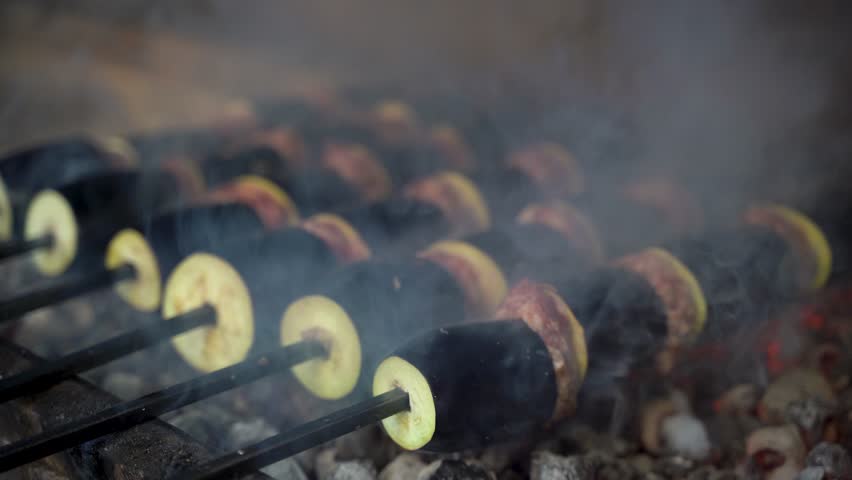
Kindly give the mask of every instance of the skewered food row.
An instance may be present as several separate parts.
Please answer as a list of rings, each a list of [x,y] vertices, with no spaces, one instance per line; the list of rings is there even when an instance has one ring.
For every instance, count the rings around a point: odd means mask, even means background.
[[[605,281],[601,281],[600,284],[604,285],[604,289],[608,288],[615,284],[625,283],[622,277],[626,278],[622,272],[627,272],[632,275],[634,280],[638,275],[641,286],[639,290],[634,289],[629,291],[638,291],[643,289],[646,293],[650,292],[648,296],[640,295],[635,295],[636,298],[643,299],[638,301],[629,301],[625,303],[631,307],[636,307],[646,302],[648,309],[657,313],[654,321],[650,321],[651,327],[644,329],[651,341],[637,341],[636,343],[643,347],[648,351],[653,351],[657,349],[650,346],[656,343],[667,346],[678,345],[689,340],[696,335],[704,321],[702,318],[700,302],[697,298],[695,286],[697,285],[703,287],[700,283],[698,279],[693,278],[690,283],[689,278],[690,273],[687,269],[685,276],[682,266],[676,258],[678,255],[675,249],[671,250],[677,254],[674,257],[662,251],[656,250],[635,255],[624,258],[615,264],[618,272],[614,276],[621,278],[621,282],[612,280]],[[481,317],[488,314],[478,313],[469,316],[470,311],[483,311],[487,312],[493,310],[493,305],[498,302],[489,299],[489,293],[493,288],[484,287],[483,285],[477,285],[475,272],[471,283],[470,268],[458,268],[459,262],[457,261],[461,258],[464,264],[466,259],[469,267],[471,265],[480,266],[489,262],[477,262],[476,260],[470,261],[471,258],[487,258],[490,256],[496,257],[491,259],[493,264],[497,266],[497,271],[502,275],[481,275],[479,276],[492,279],[503,277],[501,269],[509,265],[508,269],[513,270],[518,267],[517,263],[510,260],[502,260],[507,257],[512,259],[512,255],[506,255],[505,248],[498,248],[490,251],[487,247],[490,245],[498,245],[504,247],[506,243],[506,237],[510,237],[504,233],[498,234],[490,232],[484,237],[480,237],[481,244],[478,244],[470,238],[466,238],[467,242],[445,242],[434,248],[425,250],[421,257],[420,262],[427,265],[430,261],[434,264],[432,271],[436,272],[443,269],[439,276],[432,275],[436,278],[441,277],[438,281],[431,282],[427,280],[426,283],[432,283],[442,286],[448,291],[453,293],[452,298],[463,298],[467,300],[468,306],[461,314],[454,315],[447,318],[452,318],[451,322],[461,321],[466,316]],[[329,243],[317,243],[312,240],[308,240],[306,236],[291,236],[292,239],[279,244],[269,243],[267,245],[277,245],[279,249],[283,245],[300,245],[303,243],[308,244],[327,250]],[[817,281],[808,282],[807,278],[813,279],[818,277],[819,268],[825,257],[820,258],[818,252],[814,257],[817,261],[807,260],[808,265],[816,264],[818,267],[810,270],[818,272],[810,275],[807,265],[797,270],[805,272],[803,276],[805,279],[804,284],[809,285],[813,285]],[[189,288],[184,296],[192,301],[200,295],[203,299],[204,294],[199,292],[208,286],[217,287],[216,282],[209,283],[205,285],[203,282],[197,283],[190,282]],[[222,276],[223,281],[219,282],[219,286],[226,285],[220,291],[225,292],[226,290],[230,292],[230,283],[227,278],[232,272],[226,272],[228,265],[222,262],[223,269],[214,266],[211,271],[216,272],[224,272],[228,274]],[[377,269],[373,263],[366,263],[354,266],[367,272],[367,275],[375,275],[375,272],[379,272],[378,276],[384,275],[388,270]],[[301,332],[305,327],[305,321],[300,326],[298,321],[302,317],[298,316],[293,317],[297,322],[297,327],[293,331],[294,342],[302,342],[307,341]],[[296,310],[304,313],[319,312],[320,316],[325,317],[334,317],[335,313],[328,314],[333,308],[326,309],[321,307],[314,310],[309,309],[305,310]],[[533,337],[527,338],[519,331],[517,333],[518,338],[526,338],[525,343],[529,346],[528,350],[541,352],[542,350],[536,344],[530,343]],[[330,291],[326,298],[332,300],[331,304],[338,304],[337,306],[345,305],[345,298],[342,297],[334,298]],[[412,268],[413,274],[407,274],[411,277],[418,278],[425,278],[429,276],[416,268]],[[548,271],[543,274],[555,283],[559,280],[565,280],[556,274],[550,275],[551,272]],[[390,275],[390,284],[394,287],[398,288],[394,283],[399,283],[399,278],[405,275]],[[612,356],[617,358],[622,351],[623,345],[618,345],[613,348]],[[591,322],[587,319],[596,317],[587,317],[578,313],[577,318],[586,318],[586,321],[580,320],[580,323],[598,326]],[[671,287],[671,282],[672,278],[676,279],[674,293],[667,292],[665,287]],[[801,237],[801,232],[794,232],[794,240],[785,239],[790,244],[796,245],[795,238]],[[403,336],[408,337],[414,333],[413,329],[407,328],[403,331]],[[669,267],[667,272],[660,277],[660,265]],[[249,268],[240,276],[248,277],[255,269]],[[351,307],[339,308],[345,314],[349,311],[356,311]],[[311,297],[317,298],[316,295],[310,295],[296,301],[293,305],[297,304],[302,305],[299,301]],[[223,257],[228,258],[227,249],[217,252]],[[241,302],[235,302],[237,315],[243,307],[239,305]],[[496,338],[501,338],[502,333],[495,331],[491,337]],[[231,264],[238,265],[242,262],[238,260],[229,258]],[[525,218],[540,218],[540,215],[535,215],[527,213]],[[382,307],[379,301],[373,309],[378,312]],[[223,317],[222,312],[217,312],[216,319],[218,322]],[[328,268],[332,270],[332,265],[336,265],[339,262],[333,261],[328,263]],[[245,283],[250,284],[254,283],[254,279],[246,280],[245,278],[241,278]],[[778,231],[785,233],[784,228],[790,228],[785,223]],[[222,339],[213,338],[213,348],[216,348],[217,342]],[[562,350],[563,357],[569,353],[562,344]],[[602,277],[607,276],[599,271],[595,271],[595,275]],[[471,251],[477,251],[484,254],[478,257],[476,254],[470,254]],[[517,278],[514,272],[510,275],[507,275],[503,278]],[[397,343],[400,339],[391,339],[386,345],[393,343]],[[541,419],[537,418],[530,424],[536,424],[541,423]],[[459,302],[456,300],[454,304],[455,308],[466,302]],[[327,343],[323,343],[323,338],[319,339],[324,348],[328,347]],[[381,280],[376,282],[377,286],[383,282],[388,283],[388,280]],[[804,248],[809,253],[813,253],[814,248]],[[807,246],[814,242],[800,242],[799,245],[803,244]],[[510,309],[509,316],[519,315]],[[494,358],[500,358],[501,353],[498,352],[494,354]],[[546,345],[548,353],[554,348],[549,345]],[[336,274],[340,272],[336,272],[330,276],[325,278],[336,278]],[[580,313],[580,309],[573,306],[570,308]],[[577,302],[569,301],[568,305],[577,305]],[[520,326],[519,320],[508,320],[515,321],[516,326]],[[410,356],[413,362],[417,356],[413,354]],[[476,330],[471,330],[469,335],[475,335]],[[570,293],[578,290],[567,289],[566,292]],[[770,225],[776,225],[780,222],[776,220],[774,224],[770,221]],[[580,285],[585,286],[584,282],[573,282]],[[586,270],[585,266],[581,268],[577,268],[578,271]],[[204,339],[209,341],[211,337],[217,337],[217,334]],[[525,209],[524,212],[536,211],[532,209]],[[568,402],[560,402],[560,404],[567,406]],[[219,247],[212,247],[208,250],[215,250]],[[475,373],[477,369],[472,367],[471,371]],[[776,234],[776,237],[784,237],[784,234],[780,235]],[[477,308],[469,308],[471,303]],[[357,275],[353,275],[353,278],[362,278]],[[510,350],[508,342],[505,349]],[[570,410],[571,406],[561,408]],[[237,272],[241,268],[237,268],[232,271]],[[427,320],[429,320],[429,316],[422,316]],[[600,340],[602,336],[598,336],[594,338]],[[316,338],[312,337],[310,341],[316,341]],[[589,340],[589,344],[594,345],[593,341]],[[339,259],[341,254],[334,255]],[[252,288],[245,289],[250,293]],[[546,344],[547,343],[543,337],[541,340]],[[472,441],[469,438],[461,441]],[[178,292],[177,296],[181,297],[181,292]],[[297,369],[307,365],[299,365]],[[214,257],[208,257],[208,260],[216,258]],[[253,295],[252,301],[258,295]],[[665,325],[665,328],[660,328],[660,325]],[[593,355],[593,358],[598,358],[598,355]],[[563,400],[569,397],[559,397]],[[460,338],[467,338],[464,334]],[[584,365],[583,370],[589,368]],[[287,231],[288,234],[292,234],[292,231]],[[562,296],[569,297],[567,293]],[[310,329],[310,324],[308,321],[308,329]],[[584,336],[592,338],[589,334]],[[637,357],[642,357],[645,355],[637,355]],[[654,275],[655,271],[657,274],[656,279]],[[183,266],[189,264],[189,260]],[[523,212],[520,217],[524,218]],[[640,331],[642,327],[635,330]],[[414,266],[421,266],[419,263]],[[322,267],[316,270],[323,270]],[[326,354],[331,355],[327,350]],[[807,233],[804,238],[808,238]],[[272,237],[262,237],[267,239]],[[460,243],[465,245],[460,247]],[[343,249],[343,251],[349,251],[350,250]],[[443,264],[438,260],[443,260]],[[376,268],[373,273],[372,268]],[[665,285],[667,281],[670,285]],[[648,299],[653,299],[649,303]],[[683,308],[685,303],[687,308]],[[490,341],[486,339],[486,344]],[[412,317],[416,320],[417,316]],[[563,385],[562,390],[566,389]],[[274,248],[269,251],[275,251]],[[594,275],[588,277],[591,279]],[[701,275],[695,275],[697,278]],[[282,295],[283,298],[288,295]],[[602,327],[601,332],[605,330]],[[313,362],[319,362],[318,359]],[[559,384],[557,384],[557,389],[559,388]],[[203,284],[204,288],[200,288]],[[485,295],[481,294],[485,291]],[[214,327],[211,331],[215,331]],[[485,338],[489,338],[486,334]],[[472,343],[476,343],[474,339]],[[802,247],[797,250],[802,250]],[[528,253],[529,249],[528,250],[524,253]],[[702,296],[705,293],[701,292]],[[605,346],[605,343],[600,344]],[[316,234],[317,232],[310,232]],[[678,308],[685,311],[678,310]],[[578,350],[580,348],[575,346]],[[172,278],[175,278],[173,274]],[[710,278],[713,278],[711,274]],[[290,280],[285,278],[284,280]],[[652,303],[652,306],[648,307]],[[367,319],[368,317],[362,317]],[[209,325],[209,323],[204,324]]]
[[[673,257],[661,250],[653,249],[620,260],[614,264],[621,275],[616,274],[617,280],[603,283],[610,292],[618,290],[619,285],[631,294],[625,295],[624,309],[592,308],[586,311],[580,310],[580,322],[552,289],[536,298],[560,301],[557,308],[542,309],[538,303],[516,305],[508,299],[498,313],[498,318],[513,318],[517,315],[533,315],[527,324],[541,335],[553,362],[554,375],[549,386],[558,392],[555,410],[559,412],[557,418],[573,412],[578,387],[572,383],[579,371],[586,372],[589,368],[585,355],[573,356],[573,352],[585,351],[586,341],[591,345],[607,345],[600,340],[610,336],[612,328],[625,320],[648,319],[648,323],[633,327],[634,332],[646,334],[644,338],[635,342],[646,351],[653,350],[655,345],[666,347],[683,343],[694,337],[703,324],[702,309],[703,295],[689,271]],[[209,350],[240,356],[240,340],[252,336],[254,327],[251,316],[257,306],[252,304],[249,291],[271,285],[278,286],[277,292],[288,287],[286,277],[271,270],[267,271],[268,277],[250,287],[246,287],[251,281],[243,282],[236,270],[226,262],[206,254],[198,254],[189,258],[178,267],[169,282],[177,285],[178,289],[167,289],[164,313],[169,316],[170,305],[176,305],[191,314],[195,306],[203,309],[208,302],[214,305],[216,326],[202,338],[190,338],[196,331],[175,339],[177,348],[190,362],[202,369],[225,367],[235,361],[223,355],[210,358],[207,354]],[[294,368],[303,370],[303,375],[296,374],[317,395],[332,397],[345,394],[354,386],[359,375],[359,333],[375,342],[373,334],[399,318],[391,318],[382,324],[363,324],[349,316],[346,307],[352,312],[358,312],[342,297],[323,297],[312,295],[295,301],[282,316],[282,343],[290,346],[313,342],[323,344],[327,357],[306,362]],[[495,266],[495,262],[482,261],[489,257],[476,247],[458,249],[461,242],[449,242],[454,247],[446,249],[448,242],[442,242],[439,247],[427,249],[422,257],[428,261],[430,252],[438,251],[443,257],[443,267],[467,261],[467,268],[448,268],[443,280],[445,286],[457,284],[455,298],[463,298],[468,301],[487,298],[493,284],[478,282],[475,274],[471,278],[470,273],[483,265]],[[430,448],[461,448],[468,442],[492,442],[541,423],[541,419],[523,417],[518,425],[495,432],[465,429],[465,436],[460,440],[453,437],[435,442]],[[582,337],[574,334],[564,335],[567,330],[553,319],[542,319],[542,312],[569,312],[572,325],[583,323],[590,326],[590,332]],[[600,350],[599,356],[631,356],[629,362],[642,360],[642,355],[621,345],[609,343],[610,351]],[[519,331],[509,328],[513,335],[500,341],[506,347],[495,351],[495,355],[512,355],[513,337],[523,338]],[[468,382],[470,378],[447,371],[449,386],[462,387],[457,382]],[[474,371],[496,367],[498,377],[502,366],[513,364],[498,362],[477,363]],[[431,442],[431,433],[426,439],[420,431],[412,440],[398,440],[410,447],[425,438],[425,442]],[[479,418],[485,423],[495,415],[518,415],[495,406],[498,411]],[[387,307],[373,298],[366,301],[376,313]],[[436,343],[455,327],[445,327],[434,334]],[[485,249],[501,242],[487,237],[478,245]],[[390,280],[394,290],[402,289],[401,275],[396,275]],[[442,304],[437,297],[433,297],[425,304],[428,309]],[[408,338],[418,329],[416,320],[403,335]],[[456,322],[461,321],[467,312],[456,310]],[[250,322],[230,322],[229,318],[246,319]],[[470,335],[475,335],[477,325],[463,327],[472,329]],[[391,315],[398,312],[404,315],[409,313],[396,308]],[[229,345],[226,340],[230,337],[238,340]],[[446,263],[448,253],[453,258],[454,262]],[[371,323],[374,319],[366,316],[361,318]],[[505,250],[497,249],[493,251],[505,255]],[[684,299],[690,308],[682,309]],[[385,345],[399,342],[390,339]],[[253,297],[265,299],[267,294]],[[610,328],[602,328],[600,324],[608,324]],[[462,304],[457,300],[449,306]],[[410,356],[413,360],[418,357],[411,352]],[[607,277],[606,272],[600,272],[601,277]],[[169,301],[170,291],[175,300]],[[334,300],[342,300],[343,307]],[[342,376],[353,379],[346,382]],[[362,268],[368,264],[354,265]],[[493,336],[499,337],[499,329]],[[471,339],[468,344],[477,343]],[[250,345],[243,345],[247,351]],[[427,321],[429,317],[419,317]],[[569,293],[578,291],[569,289]],[[523,290],[523,285],[516,288]]]
[[[497,317],[506,321],[488,325],[474,324],[440,328],[410,341],[381,364],[375,376],[374,385],[376,395],[402,387],[408,394],[408,412],[397,414],[384,421],[385,428],[394,440],[408,448],[417,448],[457,450],[494,442],[523,430],[525,425],[545,423],[557,408],[560,390],[576,394],[578,387],[570,388],[577,372],[588,368],[584,348],[573,345],[574,351],[565,348],[578,335],[569,333],[577,322],[570,309],[558,299],[551,287],[521,284],[509,295]],[[261,451],[292,454],[298,451],[293,438],[286,434],[241,450],[241,461],[232,454],[212,463],[208,472],[239,471],[239,465],[251,464]],[[543,369],[534,362],[542,357],[530,353],[547,351],[552,361],[551,369]],[[484,390],[489,393],[485,402],[469,402],[470,396]],[[470,357],[471,345],[487,353],[487,358]],[[330,417],[313,423],[318,442],[324,421],[330,421]],[[635,260],[618,263],[635,266],[649,263]],[[539,336],[537,344],[529,331],[547,331]],[[509,348],[517,337],[531,339],[517,343],[517,349]],[[572,372],[560,383],[556,372]],[[520,329],[524,323],[512,318],[523,317],[529,330]],[[659,250],[647,256],[659,260]],[[805,254],[817,259],[812,250],[806,249]],[[517,371],[537,373],[518,376]],[[520,389],[520,396],[512,397]],[[586,333],[586,339],[594,337]]]
[[[416,199],[423,197],[438,203],[438,204],[447,216],[451,216],[455,222],[460,223],[465,222],[473,224],[472,229],[475,230],[481,228],[477,225],[482,225],[490,222],[489,213],[484,211],[484,206],[479,206],[473,204],[476,202],[470,199],[479,194],[470,190],[476,190],[466,185],[466,182],[455,175],[444,175],[445,182],[415,182],[406,188],[403,195],[406,197],[412,197]],[[215,165],[226,164],[230,166],[224,170],[230,169],[231,174],[238,174],[251,173],[256,170],[269,170],[262,167],[257,169],[252,163],[255,153],[249,152],[249,155],[226,161]],[[41,248],[48,250],[57,250],[57,248],[47,248],[52,246],[47,244],[52,240],[48,235],[44,235],[28,241],[24,249]],[[215,197],[227,197],[235,195],[247,195],[238,188],[218,188],[212,196]],[[499,205],[501,201],[500,193],[503,193],[497,189],[486,189],[480,188],[479,192],[490,192],[490,195],[486,195],[490,205]],[[454,208],[454,205],[458,205],[458,200],[464,201],[466,198],[470,203],[470,208]],[[282,221],[279,214],[276,221],[275,214],[269,213],[269,209],[261,209],[262,212],[274,217],[271,219],[265,219],[269,222]],[[62,237],[67,237],[72,240],[77,236],[73,234],[73,229],[69,229],[69,232]],[[459,191],[462,198],[454,200],[453,195],[448,195],[454,191]],[[108,228],[113,229],[124,226],[120,222],[115,224],[110,224]],[[534,159],[537,157],[536,152],[532,151],[529,156]],[[64,242],[71,244],[67,249],[73,250],[73,241]],[[519,197],[521,199],[532,196],[528,193],[523,196]],[[217,168],[205,169],[213,172],[217,172]],[[263,190],[274,190],[265,186]],[[336,189],[323,189],[330,192]],[[244,186],[246,182],[242,182],[239,186]],[[536,212],[527,212],[534,216]],[[73,258],[73,253],[66,256]],[[275,158],[276,152],[270,157]],[[461,229],[460,232],[464,233],[465,229]],[[307,202],[312,203],[308,198]],[[48,224],[52,222],[44,221]],[[499,210],[499,208],[491,210]],[[326,227],[325,231],[329,231]],[[107,277],[107,281],[111,280]]]
[[[418,141],[395,143],[393,152],[386,151],[386,140],[377,137],[371,122],[343,121],[322,118],[318,113],[325,109],[307,105],[313,115],[305,115],[304,108],[297,108],[306,118],[271,119],[264,122],[268,128],[246,136],[240,141],[226,143],[208,131],[167,133],[132,137],[123,143],[127,158],[147,158],[143,164],[151,163],[177,169],[203,170],[208,184],[213,185],[239,174],[256,174],[264,176],[282,186],[305,214],[327,210],[343,203],[370,201],[386,196],[389,191],[388,185],[402,185],[419,176],[448,168],[460,168],[442,152],[420,153],[413,151],[400,155],[400,149],[417,149]],[[495,150],[488,158],[478,154],[480,166],[477,181],[482,192],[500,215],[512,219],[514,210],[530,202],[535,191],[550,196],[573,196],[583,188],[566,187],[576,182],[582,183],[582,172],[576,160],[564,147],[555,143],[535,143],[534,138],[531,143]],[[417,124],[416,114],[405,102],[384,101],[368,112],[368,116],[377,115],[381,124],[386,116]],[[464,142],[478,135],[461,128],[460,132],[448,136]],[[441,110],[421,101],[417,110]],[[438,117],[460,118],[465,122],[464,111]],[[647,195],[638,195],[636,204],[648,205]],[[22,183],[11,187],[32,189],[37,187]],[[440,131],[452,130],[445,120]],[[302,159],[307,157],[317,159],[306,164]],[[197,173],[188,174],[184,177],[198,177]],[[339,110],[344,102],[335,101]],[[298,102],[287,101],[290,108]],[[215,149],[215,155],[204,154]],[[496,159],[495,166],[487,160]]]
[[[101,230],[117,233],[105,242],[103,235],[93,240],[82,235],[90,254],[84,259],[76,258],[76,262],[88,269],[87,277],[70,277],[65,283],[75,296],[114,283],[120,295],[138,309],[149,311],[158,308],[162,281],[182,257],[199,250],[213,250],[233,239],[293,225],[299,215],[289,197],[272,183],[258,177],[244,176],[213,191],[196,206],[172,210],[145,222],[123,217],[102,225]],[[372,248],[377,251],[388,250],[400,240],[423,241],[452,233],[481,230],[489,223],[488,212],[474,186],[458,174],[446,173],[420,180],[416,183],[423,190],[414,194],[375,203],[337,214],[318,214],[307,219],[301,226],[304,235],[315,237],[342,261],[349,262],[369,257]],[[37,289],[6,302],[2,309],[7,320],[50,302],[68,299],[55,284],[41,289]],[[65,244],[59,243],[69,258],[75,258],[76,228],[69,228]],[[80,288],[78,284],[96,276],[105,280],[91,281],[89,290]],[[133,270],[126,275],[110,276],[121,268]],[[76,226],[72,215],[68,217],[67,225]],[[45,219],[45,225],[57,226]]]

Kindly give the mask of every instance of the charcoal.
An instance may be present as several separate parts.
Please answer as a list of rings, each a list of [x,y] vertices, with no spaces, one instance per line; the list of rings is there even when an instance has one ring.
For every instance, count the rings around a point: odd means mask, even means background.
[[[188,407],[168,421],[174,426],[188,433],[200,441],[214,448],[221,449],[227,447],[227,427],[238,421],[232,413],[211,403],[206,403],[201,406]]]
[[[831,479],[826,471],[823,467],[807,467],[798,474],[795,478],[795,480],[827,480]]]
[[[789,416],[789,408],[792,403],[810,398],[814,398],[832,408],[836,408],[838,401],[831,387],[820,372],[815,370],[802,368],[794,368],[779,376],[766,390],[760,402],[762,414],[761,419],[767,422],[782,422]]]
[[[652,471],[654,464],[654,459],[650,456],[646,454],[640,454],[632,456],[626,459],[633,467],[636,471],[643,474]]]
[[[332,472],[336,466],[337,463],[335,459],[336,451],[332,448],[325,449],[318,452],[314,459],[313,469],[315,473],[316,478],[320,479],[327,478]]]
[[[830,474],[839,479],[852,478],[852,460],[850,457],[849,452],[839,445],[826,442],[822,442],[815,446],[809,453],[806,459],[806,466],[820,468],[826,473]]]
[[[201,411],[197,409],[191,408],[169,420],[172,425],[185,432],[202,442],[206,443],[214,437],[214,432],[211,431],[206,415]]]
[[[420,471],[421,471],[427,466],[416,454],[410,453],[402,453],[384,467],[378,477],[379,480],[404,480],[416,478]]]
[[[228,433],[228,448],[239,448],[265,439],[277,434],[278,430],[273,427],[262,418],[252,418],[254,419],[240,420],[230,425]]]
[[[620,436],[615,436],[593,430],[582,425],[573,425],[565,429],[565,436],[583,452],[589,452],[594,451],[620,457],[636,452],[639,445]]]
[[[396,449],[392,442],[387,442],[385,434],[378,425],[372,425],[346,435],[335,440],[334,445],[336,452],[336,460],[343,461],[362,459],[368,459],[372,461],[377,468],[381,469],[391,461]]]
[[[363,461],[345,461],[337,464],[328,477],[319,477],[319,480],[372,480],[376,479],[376,469],[371,463]]]
[[[665,478],[671,478],[675,479],[684,477],[695,467],[695,463],[690,459],[680,456],[668,456],[658,459],[654,464],[653,471]]]
[[[688,474],[685,478],[685,480],[737,480],[741,478],[735,472],[726,470],[718,470],[714,467],[710,466],[702,466]]]
[[[712,444],[720,449],[721,461],[727,461],[734,462],[743,457],[745,453],[745,438],[753,431],[759,428],[761,424],[758,419],[752,416],[742,415],[718,415],[707,420],[707,425]]]
[[[147,386],[141,377],[131,373],[117,371],[107,374],[101,383],[101,387],[105,390],[113,394],[122,399],[131,399],[139,397],[145,392]]]
[[[762,474],[772,479],[792,479],[803,469],[806,456],[806,450],[797,427],[790,424],[772,427],[768,426],[752,432],[746,440],[747,458],[745,465],[746,471],[754,476]]]
[[[261,471],[273,478],[280,480],[308,480],[308,477],[296,460],[290,459],[283,460],[263,468]]]
[[[667,449],[671,452],[691,459],[700,460],[706,458],[710,453],[711,447],[707,432],[702,422],[690,414],[678,413],[665,418],[662,423],[662,435]]]
[[[620,479],[628,480],[637,476],[636,472],[628,462],[622,461],[607,455],[596,453],[563,457],[547,452],[537,452],[533,457],[530,479],[535,480],[612,480]]]
[[[320,450],[319,448],[313,448],[306,451],[304,451],[292,457],[299,465],[303,471],[307,474],[312,476],[314,473],[314,468],[315,462],[317,455]]]
[[[484,467],[474,463],[461,460],[455,460],[446,459],[435,461],[422,470],[416,480],[496,480],[495,474]]]
[[[524,476],[519,473],[512,470],[505,470],[498,475],[497,480],[525,480],[529,477]]]
[[[816,397],[810,396],[805,398],[792,401],[787,405],[787,420],[799,427],[803,433],[804,438],[807,444],[812,445],[820,440],[827,420],[833,416],[836,412],[836,406],[828,403]]]
[[[478,459],[481,464],[487,468],[495,472],[501,472],[512,464],[524,458],[529,452],[528,444],[525,442],[515,442],[513,443],[501,444],[486,449],[480,454]]]

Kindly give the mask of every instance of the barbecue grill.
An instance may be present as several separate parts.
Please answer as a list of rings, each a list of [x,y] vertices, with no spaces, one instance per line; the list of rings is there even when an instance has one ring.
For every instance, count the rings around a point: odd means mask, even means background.
[[[156,125],[50,136],[8,149],[0,158],[0,268],[7,272],[0,311],[0,478],[410,478],[415,479],[470,478],[746,478],[765,479],[852,478],[848,245],[852,244],[845,170],[838,167],[836,177],[788,162],[755,181],[735,165],[743,142],[749,155],[773,142],[805,143],[787,135],[805,122],[798,111],[770,120],[713,89],[695,96],[688,83],[670,111],[690,113],[694,98],[711,99],[704,121],[684,120],[668,139],[655,129],[672,121],[647,112],[644,69],[634,71],[635,92],[609,91],[590,58],[609,59],[608,42],[641,52],[651,37],[624,31],[620,16],[667,25],[671,18],[649,20],[633,7],[571,2],[573,41],[572,65],[584,66],[568,96],[541,85],[486,84],[486,65],[449,83],[387,79],[360,84],[330,73],[328,85],[287,90],[248,88],[236,95],[205,97],[211,115]],[[226,57],[229,49],[165,30],[152,36]],[[760,8],[719,7],[700,11],[709,18],[752,18]],[[138,100],[131,76],[114,72],[102,80]],[[82,17],[84,31],[109,25],[109,8]],[[731,158],[717,171],[693,143]],[[801,185],[820,184],[810,196],[790,191],[788,177],[801,177]],[[823,119],[806,118],[832,140],[842,137],[843,126],[821,127]],[[756,139],[745,141],[737,131],[739,116],[747,117]],[[691,130],[694,122],[724,146],[713,146]],[[785,30],[776,17],[762,13],[767,31]],[[655,4],[648,11],[681,13],[681,9]],[[686,70],[695,60],[673,56]],[[14,4],[10,13],[40,8]],[[668,162],[685,151],[697,157]]]

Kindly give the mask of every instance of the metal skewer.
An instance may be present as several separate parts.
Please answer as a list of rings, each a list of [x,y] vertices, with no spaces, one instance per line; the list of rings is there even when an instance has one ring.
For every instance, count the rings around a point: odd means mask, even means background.
[[[126,264],[113,269],[100,268],[96,271],[61,279],[4,300],[0,300],[0,323],[16,319],[32,311],[108,287],[121,281],[135,279],[136,272],[133,266]]]
[[[47,361],[21,373],[0,379],[0,403],[25,395],[40,391],[74,375],[102,365],[198,327],[215,323],[216,317],[214,309],[209,306],[204,306],[165,321],[158,319],[151,324],[116,336],[94,345],[58,358]]]
[[[17,256],[42,248],[50,248],[53,244],[53,235],[46,235],[44,236],[32,239],[18,239],[0,243],[0,261]]]
[[[409,394],[398,388],[307,423],[288,431],[215,459],[188,472],[183,472],[173,477],[172,480],[206,480],[238,477],[296,454],[409,409]]]
[[[287,346],[268,353],[127,402],[120,403],[88,417],[72,421],[56,428],[15,443],[0,447],[0,472],[4,472],[39,459],[105,435],[127,429],[150,420],[160,415],[217,394],[251,382],[257,379],[284,371],[297,364],[326,354],[326,349],[318,342],[306,341]]]

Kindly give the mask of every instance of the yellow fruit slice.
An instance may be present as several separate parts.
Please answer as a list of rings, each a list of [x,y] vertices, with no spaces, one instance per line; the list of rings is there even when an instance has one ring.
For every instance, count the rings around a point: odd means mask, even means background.
[[[6,186],[5,182],[0,177],[0,241],[7,241],[11,239],[13,235],[14,217],[12,202],[9,191]]]
[[[205,253],[197,253],[188,257],[177,266],[167,281],[163,296],[162,316],[167,319],[191,311],[206,304],[214,308],[217,317],[215,326],[197,328],[173,338],[172,343],[179,354],[192,366],[201,372],[209,372],[230,366],[245,359],[254,341],[254,323],[252,302],[247,288],[239,274],[230,264],[218,257]]]
[[[382,425],[391,439],[403,448],[409,450],[416,450],[426,445],[432,438],[435,432],[436,424],[436,410],[430,385],[426,379],[418,369],[410,363],[397,356],[391,356],[383,361],[378,367],[375,373],[373,383],[373,394],[377,396],[397,388],[401,389],[409,394],[410,407],[408,411],[401,412],[382,420]]]
[[[62,274],[71,265],[78,251],[78,225],[73,210],[67,200],[57,191],[48,189],[40,192],[34,197],[28,208],[26,216],[24,237],[29,240],[52,236],[53,241],[51,246],[39,249],[34,252],[32,257],[36,267],[42,274],[49,276],[56,276]]]
[[[302,384],[315,395],[324,399],[338,399],[344,397],[354,389],[360,374],[362,358],[360,340],[356,329],[346,311],[330,298],[316,295],[302,298],[292,303],[283,314],[281,321],[281,345],[288,345],[305,340],[316,340],[323,344],[327,351],[327,356],[308,361],[294,367],[292,372]]]
[[[114,269],[124,265],[132,265],[136,273],[135,278],[124,280],[115,285],[116,292],[133,307],[141,311],[155,311],[160,305],[162,286],[161,274],[155,254],[142,234],[133,229],[124,229],[114,236],[108,245],[105,260],[105,266],[109,269]]]

